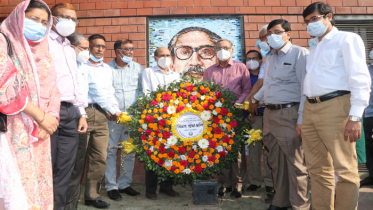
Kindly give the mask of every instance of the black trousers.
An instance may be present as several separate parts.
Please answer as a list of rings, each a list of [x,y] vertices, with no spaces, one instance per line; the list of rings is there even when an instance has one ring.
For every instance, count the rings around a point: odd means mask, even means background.
[[[372,177],[373,179],[373,141],[372,137],[373,133],[372,131],[373,127],[373,117],[368,117],[363,119],[363,123],[365,136],[366,157],[366,166],[369,172],[369,177]]]
[[[71,175],[74,168],[75,161],[78,147],[79,140],[79,136],[77,128],[77,121],[76,123],[77,111],[74,106],[61,103],[60,114],[60,120],[59,125],[57,129],[51,137],[51,150],[52,156],[53,178],[54,202],[54,210],[63,210],[65,205],[66,199],[66,194],[68,187]]]
[[[146,192],[156,192],[157,188],[158,181],[158,177],[154,171],[152,170],[148,171],[146,171]],[[172,189],[173,181],[171,178],[169,178],[165,181],[161,181],[160,184],[160,189],[165,190],[170,190]]]

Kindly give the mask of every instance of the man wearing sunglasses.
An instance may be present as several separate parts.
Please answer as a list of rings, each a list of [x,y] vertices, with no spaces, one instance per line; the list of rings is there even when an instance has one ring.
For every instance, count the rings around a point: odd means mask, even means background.
[[[314,41],[316,45],[307,58],[307,71],[304,81],[304,93],[307,98],[304,107],[304,114],[302,130],[303,143],[307,167],[311,177],[312,205],[313,209],[347,209],[352,210],[357,208],[359,193],[359,178],[356,148],[356,142],[361,136],[361,117],[369,102],[371,82],[369,71],[366,64],[366,56],[364,43],[360,36],[354,33],[339,31],[334,25],[332,7],[322,2],[317,2],[310,5],[303,11],[304,23],[307,27],[307,33],[318,38]],[[338,180],[335,186],[334,174],[338,175]]]
[[[84,134],[87,130],[87,115],[86,115],[83,97],[79,87],[78,76],[78,69],[76,61],[76,56],[74,51],[70,46],[70,42],[66,37],[73,33],[78,22],[74,6],[68,3],[60,3],[52,7],[53,22],[53,26],[49,36],[49,51],[54,61],[58,83],[58,87],[61,93],[60,122],[58,128],[51,137],[51,148],[53,172],[54,202],[54,209],[59,210],[64,209],[69,181],[73,170],[79,142],[79,134]],[[76,119],[80,115],[80,119],[77,126]]]
[[[135,49],[132,41],[127,39],[123,40],[119,40],[114,43],[114,50],[117,57],[107,64],[112,68],[113,76],[113,86],[115,90],[115,97],[118,102],[120,111],[124,112],[136,103],[137,97],[142,96],[142,77],[143,67],[133,60]],[[141,194],[130,187],[135,159],[135,153],[126,155],[122,160],[122,167],[120,167],[120,176],[117,180],[117,172],[116,168],[117,158],[117,149],[108,149],[108,153],[106,161],[105,182],[106,183],[105,188],[110,199],[115,200],[122,200],[121,192],[131,196],[135,196]],[[116,146],[124,141],[129,141],[129,135],[127,126],[124,124],[116,124],[116,116],[114,121],[108,121],[108,125],[110,134],[109,141],[109,146]]]

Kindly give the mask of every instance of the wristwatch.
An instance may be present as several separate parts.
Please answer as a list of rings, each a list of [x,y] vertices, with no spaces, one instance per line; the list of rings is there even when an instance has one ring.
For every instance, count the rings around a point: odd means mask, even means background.
[[[81,117],[88,118],[87,114],[82,114]]]
[[[353,116],[349,116],[348,120],[349,119],[351,121],[356,122],[360,122],[361,121],[361,117]]]
[[[254,104],[256,104],[260,102],[253,97],[251,102]]]

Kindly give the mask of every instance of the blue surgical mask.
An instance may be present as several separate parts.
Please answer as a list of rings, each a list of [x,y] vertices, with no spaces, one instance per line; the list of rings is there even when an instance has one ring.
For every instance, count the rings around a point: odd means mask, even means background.
[[[104,57],[103,57],[99,59],[95,57],[91,54],[90,54],[89,58],[95,62],[99,62],[103,61]]]
[[[310,23],[309,23],[307,27],[307,32],[312,36],[318,37],[323,35],[326,31],[328,27],[323,24],[323,19],[316,22]]]
[[[260,38],[256,43],[255,47],[258,48],[259,48]]]
[[[128,57],[124,55],[120,52],[122,61],[125,63],[127,63],[127,64],[132,61],[132,58],[130,57]]]
[[[266,58],[269,54],[271,52],[269,51],[264,51],[262,48],[261,50],[261,55]]]
[[[283,41],[282,36],[283,35],[272,34],[272,35],[268,37],[268,42],[270,46],[274,49],[279,49],[284,45],[285,41]]]
[[[46,33],[46,27],[44,27],[41,23],[37,23],[34,21],[27,18],[25,18],[25,22],[24,33],[25,38],[30,41],[35,41],[33,42],[40,40]]]
[[[260,42],[259,45],[259,46],[261,50],[269,52],[270,50],[270,48],[268,44],[266,43],[268,42],[262,41],[264,42]]]
[[[309,40],[309,45],[311,49],[312,49],[317,45],[313,42],[318,38],[316,37]]]

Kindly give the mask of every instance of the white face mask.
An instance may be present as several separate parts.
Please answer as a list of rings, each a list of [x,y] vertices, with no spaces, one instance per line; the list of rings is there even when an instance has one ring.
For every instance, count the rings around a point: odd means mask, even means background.
[[[71,20],[64,19],[59,17],[58,22],[55,26],[56,29],[58,33],[62,36],[66,37],[70,35],[75,32],[76,23]],[[55,20],[58,20],[55,18],[54,16]]]
[[[158,63],[158,66],[165,69],[165,68],[169,68],[169,67],[171,64],[171,58],[167,57],[160,57],[162,58],[158,58],[157,65]]]
[[[259,62],[255,60],[249,60],[251,61],[247,61],[246,64],[247,68],[250,70],[256,70],[259,66]]]
[[[272,34],[272,35],[268,37],[268,42],[270,46],[274,49],[280,49],[285,43],[285,41],[283,41],[282,36],[283,35]]]
[[[227,61],[231,56],[230,52],[226,50],[222,49],[221,50],[217,52],[217,56],[219,60],[223,61]]]
[[[88,50],[82,51],[78,49],[78,48],[74,46],[75,48],[79,53],[77,55],[77,61],[81,63],[85,63],[89,60],[90,56],[90,54]]]
[[[318,37],[323,35],[326,31],[328,27],[323,24],[323,19],[316,22],[310,23],[309,23],[307,27],[307,32],[312,36]]]
[[[371,51],[370,52],[369,56],[372,60],[373,58],[373,50]]]

